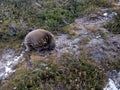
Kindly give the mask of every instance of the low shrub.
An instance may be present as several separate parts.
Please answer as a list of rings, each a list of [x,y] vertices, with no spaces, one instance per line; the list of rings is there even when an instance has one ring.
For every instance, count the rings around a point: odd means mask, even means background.
[[[117,15],[113,18],[115,19],[105,25],[105,29],[106,28],[111,32],[115,34],[120,34],[120,11],[119,13],[120,8],[118,11],[117,9]]]
[[[86,90],[102,90],[103,86],[104,87],[106,80],[106,75],[104,71],[100,68],[100,66],[93,61],[90,60],[83,57],[81,57],[77,58],[72,55],[66,55],[61,57],[59,62],[58,64],[54,64],[54,63],[50,61],[40,60],[34,60],[34,69],[29,71],[26,70],[22,67],[18,69],[17,70],[10,78],[9,81],[5,87],[2,88],[6,89],[4,88],[8,89],[9,86],[10,87],[12,88],[8,90],[13,90],[13,88],[16,88],[18,90],[54,90],[58,89],[63,90],[77,90],[81,89]]]

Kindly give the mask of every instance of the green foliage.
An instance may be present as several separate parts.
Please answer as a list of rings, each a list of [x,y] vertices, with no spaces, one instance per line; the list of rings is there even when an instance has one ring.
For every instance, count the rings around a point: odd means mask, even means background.
[[[52,31],[57,33],[66,31],[68,30],[63,30],[66,25],[68,25],[74,21],[75,19],[76,18],[89,13],[95,10],[100,7],[103,7],[109,4],[107,1],[101,0],[64,0],[65,1],[57,0],[36,0],[38,1],[34,0],[1,0],[0,3],[0,24],[0,32],[5,33],[2,39],[5,41],[6,39],[8,42],[12,42],[9,40],[15,40],[15,38],[18,40],[22,40],[26,33],[22,28],[32,29],[37,28],[41,28]],[[6,34],[10,31],[9,28],[9,27],[13,21],[15,24],[13,28],[17,28],[16,31],[16,32],[20,34],[16,34],[16,37],[10,36]],[[2,43],[1,41],[0,43]]]
[[[3,43],[7,41],[9,45],[13,40],[15,44],[19,43],[15,41],[19,40],[17,41],[22,41],[27,32],[28,31],[26,31],[22,29],[26,28],[26,30],[33,28],[41,28],[52,31],[57,33],[60,32],[65,32],[65,33],[69,32],[69,30],[65,30],[64,26],[65,27],[74,21],[74,19],[85,14],[87,14],[99,7],[102,7],[102,4],[108,3],[103,1],[105,0],[98,0],[94,2],[95,1],[89,0],[66,0],[62,1],[58,0],[45,0],[41,1],[21,0],[3,0],[1,1],[0,2],[0,23],[0,30],[1,36],[0,47],[4,46]],[[13,28],[16,28],[16,34],[12,36],[7,34],[10,32],[9,26],[14,22],[16,23],[13,26]]]
[[[89,4],[98,6],[99,7],[111,7],[112,5],[113,4],[109,1],[105,0],[87,0]]]
[[[98,64],[97,64],[93,61],[87,59],[83,57],[77,58],[72,55],[66,55],[62,57],[61,58],[59,64],[55,64],[49,61],[50,62],[43,60],[39,60],[35,62],[35,59],[34,62],[34,69],[31,71],[25,71],[25,69],[22,70],[20,69],[19,68],[13,76],[11,80],[7,87],[11,86],[12,88],[16,87],[17,90],[55,90],[59,88],[61,90],[77,90],[81,89],[86,90],[102,90],[103,87],[105,83],[106,79],[106,75],[102,69],[100,68]]]
[[[17,30],[14,35],[10,36],[12,35],[10,35],[8,30],[3,31],[5,32],[0,32],[0,39],[1,37],[0,44],[0,48],[4,48],[9,47],[13,48],[18,49],[22,46],[20,46],[21,44],[23,39],[28,32],[27,30]]]
[[[76,17],[80,14],[79,12],[83,11],[82,8],[83,10],[83,5],[82,7],[80,2],[78,2],[72,3],[71,1],[64,4],[65,3],[58,3],[57,1],[57,3],[53,1],[54,2],[49,3],[43,7],[45,8],[44,11],[42,13],[38,13],[37,15],[37,19],[38,17],[41,22],[42,20],[42,25],[44,29],[52,30],[55,31],[59,31],[61,32],[63,26],[65,26],[65,25],[70,23],[73,22],[73,21],[75,18]],[[73,4],[77,3],[76,4],[76,5]]]
[[[55,0],[49,0],[37,2],[29,0],[11,0],[9,1],[2,1],[4,2],[3,5],[1,3],[1,7],[0,11],[2,12],[0,16],[2,17],[0,17],[3,21],[4,22],[10,18],[12,20],[17,21],[15,22],[20,22],[20,20],[24,20],[22,21],[25,22],[29,28],[33,28],[34,26],[40,28],[42,28],[54,31],[62,31],[62,27],[63,27],[67,24],[72,23],[75,18],[80,16],[86,13],[88,13],[94,10],[98,7],[103,7],[110,3],[106,2],[108,1],[100,0],[83,0],[85,1],[79,0],[67,0],[63,1]],[[4,27],[4,23],[3,22],[2,27]],[[10,23],[9,21],[8,26]]]
[[[105,39],[107,39],[107,34],[104,32],[102,32],[100,33],[102,38]]]
[[[43,5],[44,7],[44,11],[41,13],[40,13],[37,15],[39,19],[41,19],[43,28],[50,30],[57,31],[63,31],[62,28],[68,24],[69,24],[74,21],[74,19],[82,15],[89,13],[99,7],[104,7],[109,4],[107,1],[101,0],[94,1],[88,0],[80,1],[82,0],[76,0],[78,1],[72,0],[60,2],[52,0],[51,1],[47,0],[45,5]]]
[[[104,59],[102,60],[101,63],[105,70],[106,69],[107,71],[110,70],[108,71],[113,70],[118,70],[119,72],[120,68],[120,57],[119,56],[115,58],[113,59],[115,60],[108,59],[110,58]]]
[[[105,27],[111,32],[115,34],[120,34],[120,14],[119,10],[120,12],[120,8],[118,11],[117,9],[117,15],[114,17],[114,21],[112,21],[106,24]]]

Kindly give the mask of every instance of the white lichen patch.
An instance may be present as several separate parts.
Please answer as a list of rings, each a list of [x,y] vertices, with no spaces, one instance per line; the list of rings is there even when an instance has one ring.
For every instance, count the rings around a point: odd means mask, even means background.
[[[76,38],[71,40],[72,39],[68,39],[68,35],[66,34],[62,34],[62,35],[57,37],[59,38],[56,40],[56,48],[58,52],[57,55],[59,58],[62,54],[67,53],[71,53],[78,56],[80,52],[79,51],[79,46],[77,44],[80,40],[80,38]]]
[[[4,79],[8,77],[9,75],[10,74],[16,71],[13,69],[12,68],[17,64],[19,60],[23,55],[22,52],[20,56],[15,56],[15,51],[13,49],[9,49],[4,51],[0,60],[0,66],[1,64],[0,71],[0,79]]]
[[[108,83],[105,87],[105,88],[102,89],[104,90],[120,90],[118,89],[117,88],[113,80],[109,78],[109,82]]]

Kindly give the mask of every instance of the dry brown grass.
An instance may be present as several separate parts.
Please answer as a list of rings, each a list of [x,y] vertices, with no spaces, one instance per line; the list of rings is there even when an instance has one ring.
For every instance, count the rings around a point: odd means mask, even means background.
[[[91,32],[96,33],[98,32],[98,29],[96,25],[84,25],[85,28]]]

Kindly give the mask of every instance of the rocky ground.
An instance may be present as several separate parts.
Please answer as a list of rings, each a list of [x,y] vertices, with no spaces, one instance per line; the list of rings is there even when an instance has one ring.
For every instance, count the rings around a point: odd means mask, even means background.
[[[87,16],[85,16],[81,18],[76,19],[74,25],[77,25],[77,28],[74,30],[72,30],[71,34],[76,34],[76,38],[74,39],[67,39],[68,37],[67,35],[63,35],[59,36],[58,40],[56,41],[58,42],[62,42],[61,45],[58,43],[56,44],[58,45],[57,48],[61,51],[58,53],[65,52],[71,52],[71,51],[76,55],[80,53],[81,52],[80,50],[81,46],[87,53],[88,54],[94,59],[98,62],[104,59],[110,58],[114,58],[113,59],[117,56],[119,56],[120,52],[120,35],[115,35],[111,33],[104,28],[103,25],[104,24],[112,19],[113,15],[114,16],[118,14],[115,12],[108,13],[109,9],[102,9],[97,12],[91,14]],[[120,88],[120,78],[119,71],[114,71],[109,73],[109,77],[110,77],[108,85],[103,89],[106,90],[119,90]],[[60,46],[62,47],[59,47]]]
[[[83,46],[88,50],[90,50],[90,53],[93,58],[97,60],[100,60],[105,57],[114,57],[118,54],[120,47],[120,40],[119,35],[114,35],[108,32],[102,25],[103,24],[110,20],[112,17],[113,16],[117,14],[118,13],[112,12],[113,13],[108,13],[107,10],[102,10],[100,11],[95,13],[88,16],[83,17],[75,20],[75,23],[73,23],[73,27],[74,25],[76,28],[75,30],[71,30],[70,34],[73,35],[71,34],[75,35],[75,38],[71,39],[69,39],[68,40],[69,36],[64,34],[56,37],[59,38],[56,41],[57,45],[57,49],[61,52],[68,52],[69,49],[73,51],[73,53],[77,54],[81,52],[78,51],[80,51],[78,47],[82,47]],[[104,16],[104,14],[109,14],[106,16]],[[101,15],[98,15],[98,13],[101,13]]]
[[[68,39],[67,41],[67,35],[62,35],[61,38],[61,40],[59,36],[59,39],[56,41],[61,42],[60,40],[63,41],[62,45],[59,45],[59,43],[58,44],[58,48],[59,46],[65,47],[59,50],[62,52],[69,52],[73,51],[73,52],[76,56],[79,53],[81,53],[80,49],[82,46],[87,53],[88,54],[94,59],[98,62],[99,62],[104,59],[113,58],[113,59],[117,56],[119,56],[120,52],[120,35],[115,35],[106,30],[102,25],[111,20],[114,15],[117,15],[117,13],[113,12],[109,13],[108,10],[110,9],[101,9],[100,11],[93,13],[87,16],[85,16],[81,18],[76,19],[74,24],[77,25],[77,28],[70,33],[75,34],[78,36],[74,39],[70,40]],[[109,82],[104,90],[119,90],[120,88],[120,78],[119,71],[113,71],[115,72],[111,72],[108,74],[110,78],[109,81]]]

